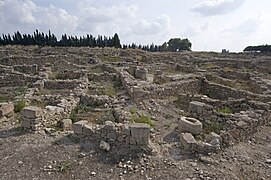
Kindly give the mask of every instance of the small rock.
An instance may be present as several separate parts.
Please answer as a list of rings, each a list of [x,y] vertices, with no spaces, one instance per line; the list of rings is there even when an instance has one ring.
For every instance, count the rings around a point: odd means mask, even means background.
[[[101,141],[100,144],[99,148],[103,150],[108,151],[110,150],[110,144],[104,141]]]
[[[92,176],[96,176],[96,172],[92,171],[91,174]]]
[[[264,163],[271,164],[271,159],[266,159],[266,162]]]

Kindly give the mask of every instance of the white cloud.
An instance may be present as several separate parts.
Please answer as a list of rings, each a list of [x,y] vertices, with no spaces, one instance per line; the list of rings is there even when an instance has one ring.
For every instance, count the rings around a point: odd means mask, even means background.
[[[148,35],[152,34],[152,35],[160,33],[166,32],[169,30],[170,26],[171,19],[166,15],[162,15],[158,17],[152,22],[148,22],[147,20],[143,19],[139,21],[133,26],[132,31],[134,34],[141,35]]]
[[[239,8],[246,0],[206,0],[204,1],[199,3],[191,9],[191,10],[199,13],[204,16],[209,16],[225,14],[233,11]]]
[[[210,25],[209,22],[204,22],[206,23],[202,23],[192,24],[187,27],[185,33],[184,31],[184,35],[189,36],[195,36],[203,33],[209,30],[210,29]]]
[[[136,16],[137,7],[132,5],[127,6],[122,4],[118,4],[120,5],[115,5],[108,7],[103,6],[98,8],[99,7],[88,7],[84,8],[79,19],[81,19],[78,26],[77,30],[84,32],[95,34],[110,34],[117,32],[123,28],[124,29],[126,28],[121,26],[124,24],[129,24]]]
[[[10,33],[14,32],[18,30],[22,31],[22,33],[32,33],[36,28],[42,31],[46,31],[50,29],[54,32],[58,34],[69,32],[73,31],[77,25],[77,17],[69,14],[63,9],[52,6],[47,7],[43,7],[36,5],[33,1],[29,0],[3,0],[0,4],[0,16],[2,17],[0,20],[0,26],[3,33]]]

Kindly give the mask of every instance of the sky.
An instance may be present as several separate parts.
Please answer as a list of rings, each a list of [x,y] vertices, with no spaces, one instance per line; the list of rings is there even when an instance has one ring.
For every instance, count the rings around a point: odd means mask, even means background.
[[[117,32],[122,44],[129,44],[133,43],[142,44],[161,44],[167,41],[171,38],[188,38],[192,43],[192,50],[197,51],[219,51],[226,49],[232,52],[239,52],[249,45],[254,45],[271,44],[271,0],[166,0],[72,0],[0,0],[0,34],[13,33],[18,30],[22,33],[32,33],[37,29],[44,32],[48,32],[49,28],[58,38],[62,34],[82,36],[86,34],[112,36]]]

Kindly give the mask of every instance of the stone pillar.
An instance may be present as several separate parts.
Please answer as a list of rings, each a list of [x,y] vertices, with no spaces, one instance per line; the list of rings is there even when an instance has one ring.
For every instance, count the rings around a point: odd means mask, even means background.
[[[42,116],[42,112],[41,108],[36,107],[32,106],[28,106],[21,110],[22,119],[21,123],[22,127],[29,130],[36,131],[40,129],[41,128]]]

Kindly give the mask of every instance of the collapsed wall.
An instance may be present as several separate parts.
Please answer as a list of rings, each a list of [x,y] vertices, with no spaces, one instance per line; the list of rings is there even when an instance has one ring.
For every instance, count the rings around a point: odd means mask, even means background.
[[[201,94],[204,94],[214,99],[226,100],[231,97],[231,98],[238,99],[243,98],[251,100],[256,100],[264,102],[269,102],[271,101],[271,97],[270,95],[266,95],[256,94],[246,91],[232,88],[218,84],[210,82],[206,80],[204,80],[202,81]]]
[[[106,120],[105,125],[97,125],[91,124],[86,121],[80,121],[73,124],[73,129],[75,134],[82,136],[93,137],[98,140],[103,140],[110,143],[111,144],[116,144],[124,146],[132,147],[139,146],[144,146],[148,145],[148,143],[150,135],[150,129],[149,125],[145,124],[141,124],[137,123],[133,124],[129,124],[115,123],[111,121],[107,121]]]
[[[212,105],[206,104],[202,102],[193,101],[189,103],[189,116],[198,119],[204,124],[206,130],[211,127],[216,129],[223,139],[223,143],[227,144],[241,140],[247,138],[250,134],[255,133],[258,127],[265,124],[270,122],[271,118],[270,105],[265,103],[258,102],[252,101],[248,104],[251,108],[245,111],[241,111],[237,113],[231,114],[233,113],[223,113],[216,111]]]

